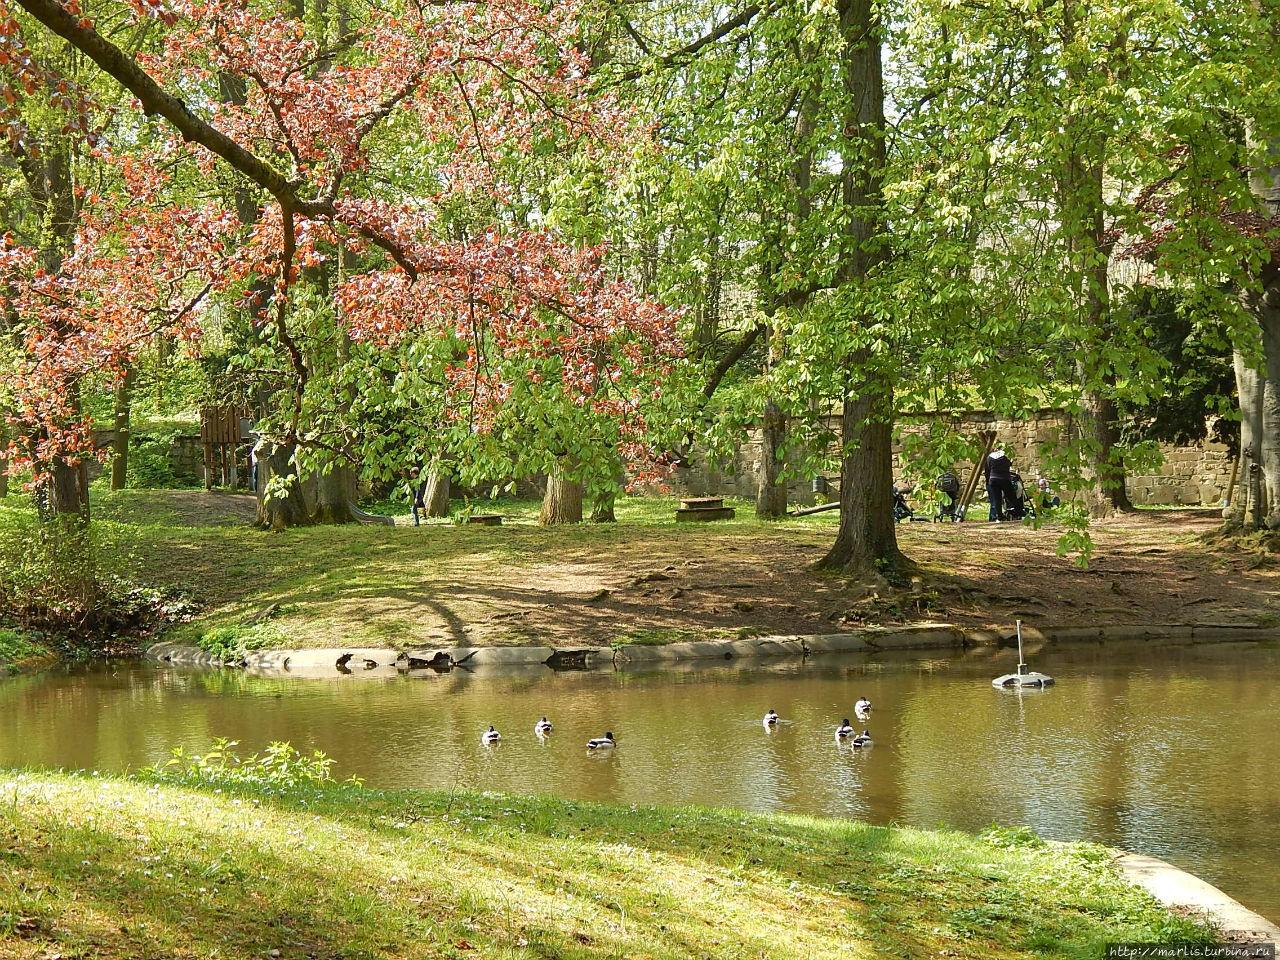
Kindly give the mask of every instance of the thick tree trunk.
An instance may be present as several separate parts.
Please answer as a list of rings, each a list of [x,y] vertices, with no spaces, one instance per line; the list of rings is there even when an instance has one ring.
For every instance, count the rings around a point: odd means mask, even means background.
[[[771,399],[766,402],[763,419],[756,508],[756,516],[763,519],[777,519],[785,516],[787,510],[788,490],[781,477],[785,464],[782,449],[786,439],[787,423],[785,415],[777,402]]]
[[[593,499],[593,506],[590,518],[592,523],[611,523],[616,522],[615,506],[617,495],[617,488],[611,488],[595,495]]]
[[[111,490],[123,490],[127,483],[129,457],[131,408],[136,377],[135,367],[130,363],[115,392],[113,455],[111,471]]]
[[[0,412],[0,500],[8,496],[8,474],[9,458],[7,454],[9,439],[4,414]]]
[[[265,439],[259,441],[254,451],[257,462],[256,489],[258,499],[258,507],[255,525],[263,529],[275,531],[310,524],[310,516],[293,457],[293,447],[284,445],[279,445]],[[283,491],[268,499],[266,495],[268,484],[273,477],[283,478]]]
[[[316,489],[316,507],[311,519],[316,524],[342,524],[356,521],[349,506],[355,497],[356,489],[355,478],[352,471],[346,464],[338,463],[332,466],[329,471],[318,475]]]
[[[837,541],[818,566],[873,580],[903,565],[892,515],[892,384],[874,370],[870,348],[862,347],[846,360],[847,384],[842,416],[841,510]],[[843,157],[842,202],[848,214],[842,280],[861,282],[883,257],[882,175],[885,159],[884,91],[881,52],[882,23],[873,0],[839,0],[840,29],[846,44],[841,77],[847,104],[843,127],[850,144]]]
[[[546,491],[538,521],[539,525],[554,525],[580,523],[583,517],[583,485],[579,481],[567,479],[563,467],[557,467],[548,477]]]
[[[1258,311],[1263,331],[1263,341],[1267,367],[1267,375],[1262,385],[1261,416],[1262,435],[1260,452],[1263,475],[1263,492],[1265,499],[1258,512],[1262,515],[1262,524],[1271,530],[1280,527],[1280,281],[1270,285]]]
[[[423,498],[425,517],[448,517],[450,509],[451,489],[451,482],[449,474],[441,470],[435,470],[428,474]]]
[[[836,542],[818,566],[823,569],[837,570],[860,579],[878,581],[884,574],[902,566],[904,561],[897,544],[893,510],[891,452],[892,430],[891,411],[883,385],[878,384],[845,401],[842,414],[842,436],[846,451],[841,464],[840,525]]]
[[[1259,525],[1264,522],[1266,514],[1266,502],[1253,502],[1254,478],[1262,463],[1263,418],[1263,389],[1265,379],[1249,363],[1244,354],[1238,350],[1233,354],[1241,420],[1240,447],[1236,472],[1237,484],[1224,515],[1228,522],[1250,525]],[[1261,494],[1265,487],[1256,483],[1259,499],[1265,501]]]
[[[1063,159],[1058,185],[1062,227],[1069,253],[1076,307],[1080,311],[1079,360],[1082,405],[1084,410],[1083,438],[1088,445],[1094,481],[1091,512],[1101,517],[1133,509],[1125,489],[1125,467],[1119,439],[1113,395],[1115,377],[1113,365],[1104,355],[1113,334],[1108,265],[1112,246],[1106,235],[1104,181],[1109,127],[1086,107],[1064,113],[1069,152]],[[1067,70],[1066,92],[1084,105],[1088,92],[1096,82],[1091,64],[1075,63]],[[1089,14],[1081,0],[1064,0],[1062,8],[1063,43],[1075,44],[1081,20]]]
[[[1262,524],[1271,530],[1280,527],[1280,253],[1272,246],[1270,259],[1262,264],[1257,278],[1258,290],[1252,296],[1252,306],[1261,328],[1265,378],[1262,388],[1261,413],[1261,484],[1265,498],[1258,511],[1263,517]],[[1255,165],[1250,172],[1250,189],[1258,203],[1259,211],[1271,218],[1273,223],[1280,223],[1280,139],[1266,144],[1268,160]]]
[[[1101,390],[1086,390],[1083,394],[1084,415],[1081,425],[1082,430],[1086,430],[1094,455],[1092,464],[1095,478],[1095,496],[1092,511],[1097,516],[1109,516],[1119,512],[1126,512],[1134,509],[1126,491],[1126,473],[1120,449],[1116,407],[1109,395]]]

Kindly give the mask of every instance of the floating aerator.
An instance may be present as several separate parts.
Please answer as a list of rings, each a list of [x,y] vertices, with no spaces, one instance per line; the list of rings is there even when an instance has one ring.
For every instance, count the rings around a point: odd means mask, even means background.
[[[1030,671],[1027,664],[1023,660],[1023,654],[1021,630],[1021,620],[1016,620],[1016,626],[1019,662],[1016,673],[1002,675],[992,680],[992,685],[997,688],[1016,687],[1043,687],[1051,685],[1055,682],[1053,678],[1041,673]]]

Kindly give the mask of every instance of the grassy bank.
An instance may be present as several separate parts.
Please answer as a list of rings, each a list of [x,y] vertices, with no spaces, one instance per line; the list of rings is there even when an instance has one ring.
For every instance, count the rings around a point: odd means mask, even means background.
[[[159,781],[0,770],[0,826],[5,832],[0,875],[0,954],[8,958],[93,957],[473,958],[647,958],[1098,957],[1104,942],[1205,937],[1208,931],[1172,916],[1113,874],[1106,850],[1085,846],[1049,847],[1017,831],[987,836],[871,827],[851,822],[694,809],[642,809],[494,795],[380,792],[349,785]]]
[[[969,626],[1009,626],[1016,617],[1031,625],[1194,622],[1262,623],[1280,620],[1280,575],[1272,558],[1216,546],[1205,538],[1219,521],[1207,512],[1150,511],[1095,525],[1092,565],[1083,571],[1055,552],[1059,529],[1012,525],[904,523],[897,528],[900,546],[919,566],[925,589],[869,596],[863,586],[812,569],[835,540],[836,512],[767,522],[755,519],[753,505],[738,500],[735,520],[710,524],[676,523],[674,499],[622,498],[615,523],[548,528],[536,526],[538,504],[528,501],[483,502],[506,519],[500,528],[435,521],[425,525],[309,527],[271,535],[251,528],[253,497],[197,490],[107,491],[93,487],[94,523],[129,556],[116,566],[129,583],[176,590],[198,604],[198,617],[165,637],[182,642],[204,640],[210,648],[529,644],[566,645],[655,642],[775,633],[818,634],[870,624],[934,619]],[[30,509],[11,496],[0,511]]]

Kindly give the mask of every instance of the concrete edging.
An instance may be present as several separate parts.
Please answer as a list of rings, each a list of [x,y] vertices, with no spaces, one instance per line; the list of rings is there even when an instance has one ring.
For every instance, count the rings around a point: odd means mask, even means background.
[[[313,675],[337,675],[423,668],[450,669],[455,666],[533,666],[593,668],[610,663],[654,663],[724,659],[804,658],[825,653],[876,652],[888,650],[996,648],[1013,644],[1014,629],[963,628],[950,624],[925,622],[877,627],[821,635],[776,635],[730,640],[685,641],[658,646],[625,643],[615,648],[489,647],[442,647],[403,651],[386,648],[324,648],[252,651],[238,662],[224,662],[197,647],[161,642],[143,652],[146,659],[194,666],[240,666],[257,670]],[[1127,642],[1180,643],[1280,640],[1280,628],[1208,623],[1196,624],[1105,625],[1093,627],[1023,627],[1023,641],[1035,644]]]
[[[1155,857],[1147,855],[1121,851],[1114,862],[1121,875],[1132,884],[1143,888],[1168,909],[1200,914],[1219,927],[1229,939],[1247,942],[1280,942],[1280,926],[1252,911],[1206,881]]]

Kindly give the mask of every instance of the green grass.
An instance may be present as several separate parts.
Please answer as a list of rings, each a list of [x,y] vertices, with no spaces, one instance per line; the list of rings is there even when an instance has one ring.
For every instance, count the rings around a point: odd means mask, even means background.
[[[371,791],[350,785],[163,781],[29,771],[0,771],[0,860],[0,954],[9,958],[65,957],[380,958],[656,958],[859,960],[876,957],[1098,957],[1104,942],[1211,938],[1205,928],[1174,917],[1116,876],[1102,847],[1046,845],[1023,831],[999,831],[984,839],[955,832],[873,827],[854,822],[688,808],[650,809],[495,795]]]
[[[233,642],[235,637],[209,636],[214,630],[238,631],[244,622],[272,603],[282,603],[283,611],[271,621],[281,646],[410,646],[435,641],[423,636],[424,613],[436,623],[480,623],[503,603],[519,602],[501,594],[538,580],[541,570],[561,563],[597,565],[607,556],[606,568],[650,570],[655,551],[680,558],[681,543],[723,543],[726,550],[749,549],[762,541],[808,535],[820,550],[836,525],[836,512],[772,522],[757,521],[750,501],[728,501],[739,510],[736,519],[714,524],[676,523],[674,498],[620,497],[616,509],[618,523],[538,527],[539,502],[514,500],[472,501],[479,509],[504,515],[502,528],[456,525],[445,518],[414,527],[404,514],[398,527],[365,526],[307,527],[269,535],[246,525],[243,500],[201,491],[109,491],[95,485],[93,507],[97,519],[115,527],[131,545],[131,577],[143,583],[164,584],[186,592],[203,606],[199,619],[171,630],[165,639],[198,644]],[[487,642],[530,643],[539,640],[511,630],[503,641],[491,625]],[[685,630],[668,639],[693,639],[696,632]],[[623,642],[659,642],[629,636]]]

